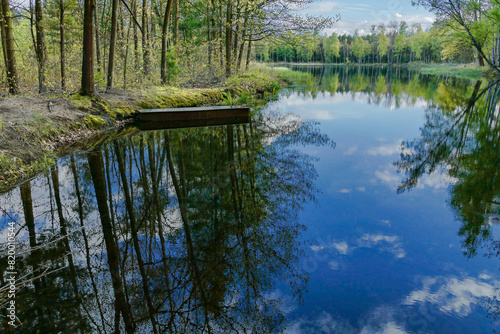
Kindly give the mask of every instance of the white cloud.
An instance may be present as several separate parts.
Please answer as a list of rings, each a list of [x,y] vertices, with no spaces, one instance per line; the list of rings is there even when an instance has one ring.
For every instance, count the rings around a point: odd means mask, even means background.
[[[420,23],[423,29],[427,30],[431,28],[435,18],[433,15],[422,15],[418,14],[412,15],[403,15],[396,13],[392,16],[390,13],[382,11],[373,11],[373,19],[360,22],[349,20],[341,20],[335,24],[332,28],[325,29],[324,32],[328,35],[335,33],[338,35],[349,34],[353,35],[357,28],[359,35],[366,35],[371,33],[371,26],[373,25],[378,26],[384,23],[387,27],[387,22],[394,21],[398,22],[405,21],[410,27],[414,24]]]
[[[467,276],[461,279],[454,277],[425,277],[422,281],[422,289],[411,292],[403,301],[403,305],[409,305],[429,303],[436,305],[442,313],[451,314],[455,314],[459,316],[466,316],[472,312],[473,307],[479,303],[482,298],[494,296],[500,282],[491,280],[491,277],[484,276],[477,278]]]
[[[339,333],[352,334],[357,332],[356,330],[347,320],[335,318],[329,313],[323,311],[318,315],[314,318],[306,317],[308,318],[301,318],[292,323],[285,331],[285,333],[290,334],[300,334],[319,333]]]
[[[329,267],[333,270],[338,270],[339,268],[339,263],[336,261],[333,260],[328,263]]]
[[[401,141],[398,143],[390,145],[384,145],[372,148],[367,151],[368,155],[379,156],[387,156],[391,155],[398,154],[401,152]]]
[[[340,189],[339,192],[341,193],[345,193],[347,194],[352,192],[352,191],[351,189],[347,189],[343,188],[345,189]]]
[[[420,177],[417,184],[416,189],[420,189],[431,188],[437,190],[441,189],[445,189],[456,182],[456,179],[448,175],[446,171],[436,171],[430,174],[426,174]],[[396,189],[398,185],[402,182],[404,178],[404,174],[398,173],[396,169],[392,164],[383,170],[379,170],[375,171],[375,177],[379,180],[387,184],[390,188]]]
[[[313,245],[314,246],[310,246],[310,248],[311,250],[316,252],[321,250],[325,248],[323,246]]]
[[[483,273],[479,275],[479,278],[483,280],[489,280],[493,277],[491,275],[486,273]]]
[[[276,300],[280,302],[279,304],[279,308],[281,312],[285,315],[286,315],[294,311],[298,306],[296,299],[292,296],[287,294],[284,294],[278,289],[274,291],[267,294],[265,294],[265,298],[271,300]]]
[[[334,249],[342,255],[350,254],[359,248],[375,248],[381,251],[393,254],[397,259],[405,257],[406,253],[402,246],[401,242],[397,236],[391,236],[380,234],[364,234],[350,245],[345,241],[334,241],[330,243],[322,245],[315,245],[310,247],[311,251],[318,252],[327,249]]]
[[[386,169],[382,171],[377,171],[375,172],[375,176],[380,180],[384,182],[389,184],[390,186],[395,188],[397,184],[397,183],[401,181],[401,176],[399,175],[394,171],[388,170],[390,169]]]
[[[347,243],[345,242],[336,242],[338,243],[333,243],[333,247],[340,253],[343,254],[347,254],[349,250],[349,247]]]
[[[365,192],[366,190],[366,188],[364,187],[358,187],[355,189],[361,192]]]
[[[355,153],[357,151],[358,147],[356,146],[352,146],[348,148],[342,153],[345,155],[351,155]]]
[[[323,2],[317,2],[313,4],[315,5],[309,6],[304,10],[304,11],[311,15],[312,15],[332,16],[338,13],[341,8],[340,4],[334,1],[327,1]]]
[[[364,334],[403,334],[407,333],[404,329],[404,325],[399,325],[394,322],[391,321],[391,322],[384,324],[380,327],[376,328],[371,327],[366,327],[359,333]]]
[[[457,180],[449,175],[445,172],[441,173],[437,171],[430,174],[426,174],[421,177],[416,187],[418,189],[423,189],[426,187],[428,187],[436,189],[440,189],[447,188],[450,184],[454,184]]]
[[[353,327],[348,320],[337,317],[323,310],[320,314],[301,318],[292,323],[290,327],[286,329],[285,333],[290,334],[328,333],[349,334],[376,334],[403,334],[407,333],[404,329],[404,323],[400,323],[397,319],[397,310],[389,306],[381,306],[376,308],[368,314],[360,315],[360,319],[357,323],[359,327]]]
[[[397,236],[389,236],[381,234],[364,234],[358,241],[358,247],[377,248],[381,251],[386,251],[394,255],[398,259],[405,257],[406,253],[401,244]]]

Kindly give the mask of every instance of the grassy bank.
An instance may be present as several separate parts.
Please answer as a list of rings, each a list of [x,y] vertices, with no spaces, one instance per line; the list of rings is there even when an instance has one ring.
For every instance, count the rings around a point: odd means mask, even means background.
[[[217,87],[209,88],[184,88],[171,86],[150,88],[139,91],[123,90],[114,90],[100,93],[93,97],[73,95],[44,97],[40,96],[24,97],[8,97],[0,100],[0,192],[4,192],[16,184],[35,175],[53,165],[58,156],[81,150],[89,150],[99,144],[101,138],[111,131],[124,126],[125,122],[137,109],[150,108],[185,107],[246,103],[249,99],[262,97],[276,93],[280,88],[290,84],[293,79],[293,71],[276,71],[260,65],[245,73],[231,77]]]
[[[418,70],[423,74],[438,75],[446,75],[460,78],[477,80],[486,79],[491,75],[488,67],[482,67],[472,64],[429,64],[413,63],[409,65],[410,68]]]

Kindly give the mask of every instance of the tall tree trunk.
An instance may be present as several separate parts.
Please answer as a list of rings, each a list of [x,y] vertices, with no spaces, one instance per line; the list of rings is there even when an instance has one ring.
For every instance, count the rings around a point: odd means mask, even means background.
[[[232,51],[232,1],[234,0],[228,0],[227,4],[226,19],[226,54],[226,75],[228,78],[231,74]]]
[[[208,55],[208,62],[209,68],[211,68],[212,58],[212,36],[211,31],[213,26],[212,17],[211,12],[212,14],[211,6],[211,2],[207,2],[206,14],[207,20],[207,35]]]
[[[38,245],[36,239],[35,219],[33,212],[33,207],[30,181],[27,181],[20,186],[20,190],[23,209],[25,222],[28,230],[30,249],[29,263],[32,267],[34,277],[38,276],[41,268],[39,262],[40,250],[36,250]],[[40,277],[32,281],[35,288],[35,293],[41,293],[43,288],[42,283],[42,278]],[[45,312],[38,308],[34,311],[37,313],[37,317],[39,321],[43,322],[47,321]]]
[[[56,207],[59,219],[60,227],[60,232],[63,238],[62,241],[62,245],[66,252],[70,270],[72,278],[71,282],[73,286],[75,297],[79,298],[78,286],[76,280],[76,272],[74,264],[72,251],[70,245],[68,236],[67,225],[66,219],[64,218],[62,204],[60,194],[60,189],[59,185],[57,163],[51,170],[51,175],[54,191],[54,196],[56,203]]]
[[[102,68],[101,63],[101,55],[100,42],[99,25],[97,11],[97,7],[96,7],[93,15],[95,31],[95,37],[96,57],[97,71],[101,73]]]
[[[148,30],[149,32],[148,25],[148,4],[147,0],[143,0],[142,5],[142,31],[143,65],[143,72],[145,76],[149,75],[149,41]]]
[[[242,36],[241,40],[240,49],[238,54],[237,67],[237,71],[239,71],[241,67],[241,64],[244,51],[245,41],[247,32],[247,28],[249,15],[248,6],[245,6],[245,10],[243,28]]]
[[[61,88],[64,92],[66,90],[65,57],[65,38],[64,15],[64,0],[60,0],[59,3],[59,19],[60,41],[60,60],[61,82]]]
[[[8,0],[1,0],[3,21],[2,27],[4,31],[5,37],[6,52],[7,58],[6,64],[7,72],[7,82],[9,89],[9,93],[14,95],[18,93],[18,79],[16,65],[14,40],[13,36],[11,14]]]
[[[32,201],[30,180],[20,185],[21,198],[23,206],[24,215],[25,221],[28,231],[30,248],[34,250],[37,246],[36,236],[35,221],[33,211],[33,206]],[[38,263],[38,259],[35,258],[38,256],[39,251],[35,250],[30,252],[30,262],[33,266],[33,271],[36,272],[39,267]],[[33,280],[33,283],[37,289],[37,290],[41,289],[41,278]]]
[[[107,80],[107,84],[106,89],[108,90],[113,88],[113,79],[114,65],[116,45],[117,26],[117,22],[118,0],[112,0],[112,9],[111,26],[111,30],[109,50],[108,69]]]
[[[202,279],[198,265],[198,261],[196,257],[194,245],[191,234],[189,212],[186,202],[187,195],[185,187],[182,186],[183,167],[182,154],[182,147],[179,151],[179,156],[181,161],[179,161],[179,177],[177,177],[173,162],[172,153],[169,142],[168,132],[164,131],[165,139],[165,146],[167,150],[167,160],[171,178],[178,201],[181,219],[185,233],[184,234],[191,274],[194,286],[192,292],[199,293],[202,304],[206,305],[205,289],[198,287],[201,285]],[[208,315],[207,308],[203,307],[205,319],[209,319]],[[208,333],[211,333],[209,321],[207,321],[208,329]]]
[[[110,214],[107,202],[106,181],[105,183],[104,166],[102,156],[100,152],[87,153],[90,172],[95,191],[95,195],[101,222],[103,236],[105,243],[109,269],[111,277],[115,300],[115,306],[122,313],[125,326],[125,331],[130,334],[135,333],[135,326],[133,320],[133,315],[130,306],[125,297],[119,269],[120,257],[119,249],[113,234],[113,229],[110,218]]]
[[[85,229],[84,218],[84,213],[83,202],[80,190],[79,182],[79,178],[75,159],[73,154],[70,157],[71,164],[71,168],[75,187],[75,191],[77,199],[77,206],[78,214],[86,252],[85,253],[88,273],[96,300],[103,330],[106,328],[104,315],[101,304],[100,299],[100,295],[97,288],[91,266],[90,249],[87,234]]]
[[[245,70],[247,71],[249,69],[250,59],[251,52],[252,40],[252,30],[251,28],[249,36],[250,38],[248,42],[247,54]]]
[[[478,56],[479,66],[483,67],[485,66],[485,62],[484,58],[480,55],[482,54],[478,54]]]
[[[179,38],[179,15],[180,17],[179,8],[179,1],[181,0],[174,0],[173,17],[173,43],[177,57]],[[208,20],[208,16],[207,19],[207,25],[209,25]]]
[[[35,0],[35,15],[36,37],[36,52],[38,67],[38,81],[39,93],[43,93],[45,90],[45,76],[46,54],[46,47],[44,31],[43,24],[43,12],[41,0]]]
[[[219,58],[220,66],[223,67],[224,63],[223,46],[224,48],[223,33],[224,27],[222,18],[223,16],[223,8],[222,1],[220,1],[220,4],[218,9],[219,13],[218,17],[222,19],[218,20],[220,26],[218,27],[219,37]]]
[[[162,28],[162,41],[161,58],[161,62],[160,66],[161,70],[161,79],[163,84],[167,83],[166,63],[166,59],[168,44],[167,37],[170,14],[172,6],[172,2],[176,0],[168,0],[167,3],[164,16]]]
[[[129,217],[133,246],[137,257],[137,261],[142,279],[142,286],[146,301],[148,312],[152,325],[153,333],[157,334],[158,332],[155,317],[155,309],[150,295],[148,277],[146,273],[138,236],[138,228],[136,222],[134,209],[129,186],[125,171],[124,160],[117,142],[115,140],[114,146],[123,188],[125,197],[125,207]]]
[[[234,20],[236,23],[235,22],[235,27],[234,34],[232,40],[233,45],[232,49],[233,55],[232,54],[233,60],[239,59],[238,58],[238,39],[240,31],[240,19],[241,13],[240,2],[241,1],[237,0],[236,7],[236,15]]]
[[[139,42],[137,25],[133,24],[133,30],[134,50],[134,63],[136,71],[136,75],[137,75],[137,71],[140,67],[139,56],[139,52],[138,48]],[[132,15],[133,17],[137,17],[137,0],[133,0],[132,5]]]
[[[127,65],[129,50],[129,41],[131,26],[131,24],[129,24],[128,27],[126,41],[126,46],[124,58],[124,62],[123,81],[123,89],[126,89],[127,87]]]
[[[92,95],[95,93],[94,80],[94,68],[93,53],[94,49],[93,44],[93,14],[95,9],[94,0],[84,0],[84,18],[83,41],[82,53],[83,57],[82,62],[82,76],[80,94],[85,95]]]
[[[7,53],[6,44],[7,39],[6,37],[4,25],[5,25],[3,16],[3,12],[4,11],[0,10],[0,30],[2,46],[2,50],[3,54],[4,64],[6,64],[8,63],[7,59]],[[1,7],[1,2],[0,5]]]

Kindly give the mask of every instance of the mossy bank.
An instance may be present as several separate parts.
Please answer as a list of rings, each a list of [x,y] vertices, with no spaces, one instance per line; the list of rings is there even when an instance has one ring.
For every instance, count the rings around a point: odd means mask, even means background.
[[[0,99],[0,192],[4,192],[16,184],[37,174],[52,165],[58,156],[74,151],[91,149],[99,143],[99,138],[109,131],[115,131],[124,124],[123,120],[129,118],[137,109],[148,108],[183,107],[244,103],[250,98],[258,98],[275,93],[278,89],[291,83],[291,71],[277,71],[265,68],[256,68],[243,74],[231,77],[217,87],[207,88],[154,87],[142,90],[113,90],[98,93],[92,97],[76,95],[54,96],[6,97]]]

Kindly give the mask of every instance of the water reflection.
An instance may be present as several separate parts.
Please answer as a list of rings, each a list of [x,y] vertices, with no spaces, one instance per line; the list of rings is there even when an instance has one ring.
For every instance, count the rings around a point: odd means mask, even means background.
[[[2,233],[12,223],[17,226],[16,333],[57,333],[61,332],[104,333],[277,332],[283,330],[285,322],[279,299],[273,292],[277,282],[284,282],[299,301],[307,283],[307,275],[299,267],[300,248],[298,238],[304,226],[296,219],[304,204],[315,199],[317,190],[314,184],[316,174],[312,157],[297,150],[297,145],[334,145],[329,138],[321,134],[313,123],[305,123],[290,115],[260,115],[252,124],[144,132],[105,143],[95,151],[62,158],[52,170],[0,197]],[[0,265],[0,272],[5,273],[8,264],[5,250]],[[5,289],[2,293],[2,306],[9,302]],[[13,329],[6,322],[4,317],[4,331]],[[5,286],[4,276],[0,285]]]
[[[310,96],[315,99],[323,93],[333,97],[337,95],[348,95],[351,99],[361,103],[380,105],[391,109],[396,108],[420,106],[424,105],[437,106],[442,109],[450,112],[457,106],[467,102],[467,96],[470,96],[471,84],[470,80],[447,76],[423,75],[406,67],[391,67],[383,66],[375,67],[363,66],[359,67],[329,66],[316,67],[312,66],[304,67],[298,67],[294,68],[310,75],[303,78],[305,85],[288,91],[288,95],[295,94]]]
[[[426,109],[426,121],[421,130],[421,138],[403,143],[403,150],[400,161],[395,163],[399,170],[406,173],[407,177],[398,188],[399,192],[415,187],[422,176],[445,171],[454,181],[451,190],[451,205],[462,225],[458,233],[463,239],[464,255],[475,256],[479,247],[490,239],[490,226],[499,222],[500,206],[499,198],[500,192],[500,131],[499,112],[496,101],[500,87],[500,83],[496,82],[483,87],[482,81],[477,81],[466,103],[458,104],[451,112],[437,106]]]
[[[5,250],[9,223],[17,225],[18,315],[22,323],[19,333],[92,332],[98,333],[127,332],[209,332],[370,333],[393,332],[487,332],[493,328],[480,305],[494,318],[500,314],[498,263],[474,255],[498,256],[500,242],[493,237],[499,219],[499,165],[498,84],[422,75],[400,68],[377,68],[309,67],[308,86],[287,90],[265,108],[278,110],[277,114],[256,114],[251,124],[121,134],[95,151],[61,158],[56,167],[0,198],[0,242]],[[6,284],[8,262],[4,252],[0,262],[3,288]],[[332,143],[324,133],[336,138],[338,149],[331,150]],[[301,121],[301,117],[319,120],[320,124]],[[2,306],[9,301],[2,290]],[[456,245],[460,239],[465,258]],[[307,205],[317,199],[319,206]],[[316,182],[324,191],[317,193]]]
[[[330,185],[330,193],[319,198],[320,203],[333,208],[312,216],[320,223],[308,225],[319,232],[310,234],[317,242],[310,252],[315,265],[311,270],[311,285],[320,286],[305,303],[305,307],[296,311],[291,333],[328,332],[352,333],[411,332],[462,333],[496,331],[500,312],[498,262],[485,260],[481,255],[498,258],[500,243],[497,236],[500,213],[500,187],[499,84],[440,76],[427,76],[400,68],[304,67],[304,71],[311,74],[306,87],[287,91],[285,101],[276,104],[287,110],[299,110],[302,117],[321,120],[323,132],[335,134],[341,155],[329,160],[329,166],[317,165],[319,170],[339,174],[335,176],[320,175],[320,183]],[[404,252],[394,252],[392,258],[386,248],[368,252],[370,236],[375,240],[394,241]],[[361,287],[352,285],[359,280]]]
[[[500,220],[500,112],[497,101],[500,90],[500,82],[486,84],[477,80],[465,102],[460,101],[453,110],[446,110],[438,105],[429,107],[426,111],[426,121],[421,130],[421,137],[411,141],[404,142],[400,160],[395,163],[399,170],[405,173],[406,177],[397,190],[401,192],[415,188],[422,177],[436,173],[445,174],[452,178],[449,203],[461,225],[458,231],[462,241],[462,249],[465,256],[470,257],[477,255],[480,248],[484,248],[486,255],[497,258],[500,253],[500,241],[495,239],[491,230]],[[500,313],[500,301],[498,290],[486,282],[469,278],[462,281],[449,277],[440,288],[431,294],[429,290],[438,282],[432,280],[424,284],[424,290],[415,292],[416,299],[408,298],[408,303],[430,301],[437,302],[441,301],[440,307],[446,312],[455,312],[466,315],[471,312],[471,304],[482,304],[492,319],[498,320]],[[439,292],[447,286],[454,286],[447,291],[456,296],[462,296],[461,300],[443,302],[445,294]],[[480,279],[492,279],[487,275]]]

